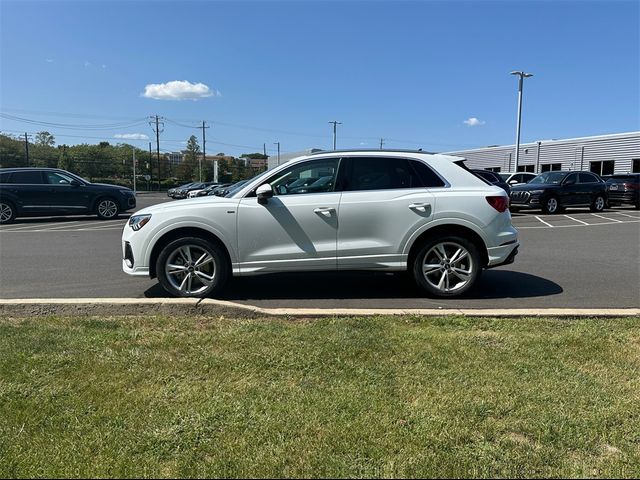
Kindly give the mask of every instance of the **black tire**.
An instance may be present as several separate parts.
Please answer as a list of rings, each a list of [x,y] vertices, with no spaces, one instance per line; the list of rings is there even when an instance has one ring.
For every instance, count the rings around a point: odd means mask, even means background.
[[[118,202],[114,199],[110,197],[101,197],[96,203],[96,213],[98,217],[103,220],[110,220],[116,218],[120,212],[120,208]]]
[[[0,224],[10,224],[15,220],[16,216],[16,209],[15,205],[11,202],[3,199],[4,200],[0,200]]]
[[[603,195],[599,194],[594,198],[594,199],[589,209],[593,212],[601,212],[605,209],[606,205],[606,199]]]
[[[210,296],[221,291],[227,283],[230,273],[229,265],[225,254],[221,247],[200,237],[185,237],[173,241],[163,248],[156,262],[156,271],[158,279],[161,285],[169,294],[180,297],[190,297],[201,298]],[[197,263],[200,258],[205,258],[199,268]],[[176,267],[171,271],[168,265]]]
[[[432,296],[443,298],[455,297],[464,293],[472,287],[480,276],[482,268],[481,256],[477,246],[468,239],[454,235],[442,235],[429,240],[421,247],[413,262],[412,268],[414,279],[419,286]],[[458,254],[460,249],[467,253]],[[457,281],[452,287],[451,280]],[[461,276],[459,272],[467,272]],[[459,254],[462,258],[456,259]]]
[[[561,208],[558,198],[553,195],[544,199],[542,206],[542,211],[546,214],[555,214],[561,211],[562,207]]]

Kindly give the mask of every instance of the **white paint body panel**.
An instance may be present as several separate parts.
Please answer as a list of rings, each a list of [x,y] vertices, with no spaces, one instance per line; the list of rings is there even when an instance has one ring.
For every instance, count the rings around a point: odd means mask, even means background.
[[[135,214],[151,214],[152,218],[141,230],[134,232],[128,225],[124,228],[122,240],[130,245],[135,259],[134,268],[129,268],[123,261],[123,270],[130,275],[148,275],[153,268],[150,264],[154,246],[165,234],[180,228],[196,228],[217,236],[228,251],[234,275],[250,275],[270,272],[351,269],[375,269],[402,270],[407,268],[407,258],[413,244],[421,234],[439,226],[454,225],[469,228],[484,241],[490,267],[503,263],[518,245],[517,231],[512,225],[509,210],[499,214],[486,200],[486,196],[507,196],[502,189],[487,184],[454,163],[462,158],[414,152],[367,152],[328,152],[294,159],[250,181],[231,198],[209,196],[156,205],[140,211]],[[274,196],[265,204],[260,204],[252,192],[274,175],[296,164],[317,159],[374,155],[417,160],[428,164],[446,183],[444,187],[385,190],[332,192]]]

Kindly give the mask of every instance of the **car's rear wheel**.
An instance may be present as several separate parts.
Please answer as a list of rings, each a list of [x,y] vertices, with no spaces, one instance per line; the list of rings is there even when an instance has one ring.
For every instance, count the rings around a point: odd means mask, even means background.
[[[16,211],[15,207],[11,202],[4,200],[0,201],[0,224],[7,224],[12,223],[16,216]]]
[[[556,196],[550,196],[544,201],[542,210],[546,214],[553,214],[558,213],[561,209],[560,205]]]
[[[196,237],[188,237],[173,241],[163,248],[157,260],[156,270],[160,284],[170,294],[181,297],[207,297],[221,290],[226,284],[229,274],[229,268],[224,254],[220,247],[202,238]]]
[[[105,220],[116,218],[119,212],[118,203],[114,199],[110,198],[103,198],[98,201],[96,209],[99,218]]]
[[[413,266],[413,272],[416,283],[430,294],[439,297],[453,297],[463,293],[470,289],[479,277],[481,270],[481,257],[477,246],[472,242],[462,237],[450,235],[435,238],[425,243],[415,258]]]
[[[591,211],[596,212],[602,212],[606,206],[606,202],[605,198],[601,195],[597,195],[594,200],[591,206]]]

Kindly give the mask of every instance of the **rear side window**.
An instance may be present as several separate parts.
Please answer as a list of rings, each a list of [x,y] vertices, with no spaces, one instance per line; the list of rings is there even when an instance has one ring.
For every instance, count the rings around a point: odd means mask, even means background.
[[[579,183],[599,183],[599,182],[598,178],[593,175],[589,173],[580,173],[579,176]]]
[[[11,174],[8,172],[2,172],[4,173],[0,173],[0,183],[9,183],[10,177]]]
[[[371,157],[352,157],[350,160],[350,167],[345,180],[345,191],[352,191],[417,188],[423,187],[423,182],[414,168],[410,165],[408,160],[399,158]]]
[[[42,175],[40,171],[16,171],[11,175],[10,182],[12,184],[44,184],[43,180]]]
[[[441,187],[446,186],[444,182],[429,166],[424,163],[419,161],[411,160],[410,164],[418,174],[422,182],[422,187]]]

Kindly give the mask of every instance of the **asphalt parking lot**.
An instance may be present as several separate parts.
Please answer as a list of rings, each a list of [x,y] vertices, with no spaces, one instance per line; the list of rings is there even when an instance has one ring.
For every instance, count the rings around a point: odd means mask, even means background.
[[[234,279],[222,299],[264,307],[407,308],[639,308],[640,301],[640,211],[632,208],[615,208],[596,215],[587,209],[570,209],[559,215],[543,215],[538,212],[514,213],[512,222],[520,231],[521,248],[514,264],[484,272],[479,284],[464,297],[450,300],[425,298],[406,275],[363,272],[346,273],[284,274]],[[164,297],[164,292],[155,280],[129,277],[121,271],[120,235],[129,215],[123,215],[114,221],[101,221],[93,217],[73,217],[42,219],[19,219],[13,224],[0,227],[0,298],[125,298]],[[169,200],[166,195],[150,194],[138,196],[138,208]]]

